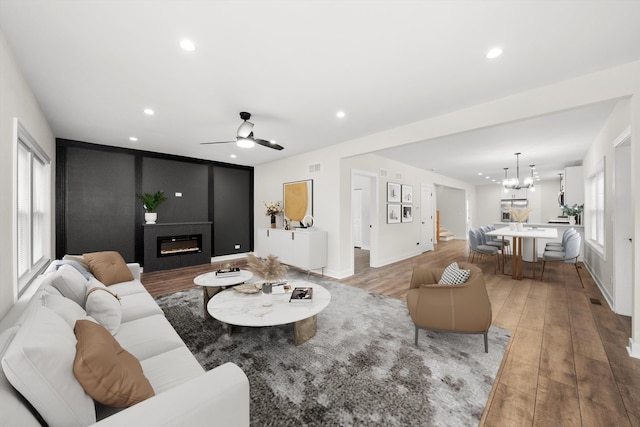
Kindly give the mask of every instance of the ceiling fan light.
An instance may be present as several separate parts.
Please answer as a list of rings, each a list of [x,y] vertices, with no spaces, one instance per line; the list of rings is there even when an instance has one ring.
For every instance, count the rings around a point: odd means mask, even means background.
[[[237,141],[237,146],[241,148],[252,148],[255,146],[255,142],[251,139],[245,138],[238,138]]]
[[[254,124],[248,121],[244,121],[239,127],[237,133],[237,137],[240,138],[247,138],[251,133],[254,126]]]

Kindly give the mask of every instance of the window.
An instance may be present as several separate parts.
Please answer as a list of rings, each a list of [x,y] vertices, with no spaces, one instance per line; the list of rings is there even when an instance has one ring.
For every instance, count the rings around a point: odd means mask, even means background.
[[[604,249],[605,241],[605,177],[604,158],[597,166],[594,173],[587,179],[587,189],[586,193],[587,199],[585,205],[585,227],[587,240],[603,257],[605,253]]]
[[[18,282],[18,292],[20,293],[48,261],[49,243],[49,227],[50,217],[49,210],[50,190],[49,175],[50,161],[42,149],[16,119],[17,148],[16,207],[17,274]]]

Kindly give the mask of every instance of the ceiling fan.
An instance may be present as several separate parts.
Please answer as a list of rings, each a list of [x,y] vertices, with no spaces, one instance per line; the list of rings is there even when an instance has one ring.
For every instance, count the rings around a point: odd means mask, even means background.
[[[273,142],[262,139],[255,138],[252,130],[254,126],[254,123],[247,121],[251,118],[251,114],[247,112],[240,112],[240,118],[244,121],[239,127],[237,131],[236,141],[229,141],[209,142],[201,143],[202,145],[228,143],[236,142],[237,146],[243,148],[251,148],[256,144],[258,144],[270,148],[283,151],[284,147]]]

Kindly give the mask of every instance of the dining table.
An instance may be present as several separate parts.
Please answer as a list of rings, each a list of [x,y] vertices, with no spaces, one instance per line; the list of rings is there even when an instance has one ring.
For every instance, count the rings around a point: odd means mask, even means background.
[[[505,238],[512,237],[512,264],[511,275],[513,279],[519,280],[523,280],[523,244],[530,241],[532,246],[532,256],[531,261],[533,265],[532,270],[532,277],[527,277],[535,280],[535,275],[537,255],[536,243],[537,239],[557,239],[558,235],[556,227],[528,227],[524,226],[520,229],[509,226],[506,227],[499,228],[486,233],[489,236],[493,236],[502,237],[502,254],[503,258],[502,269],[502,273],[505,274],[505,255],[504,246]]]

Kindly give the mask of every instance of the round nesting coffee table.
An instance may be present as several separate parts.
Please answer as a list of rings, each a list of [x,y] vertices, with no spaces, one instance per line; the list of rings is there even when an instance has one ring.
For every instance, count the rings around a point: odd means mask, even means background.
[[[296,346],[304,343],[315,335],[317,328],[317,315],[328,306],[331,300],[331,295],[328,290],[318,284],[302,281],[290,281],[289,284],[293,290],[296,287],[313,287],[313,300],[310,302],[290,303],[289,299],[292,293],[274,294],[265,297],[261,292],[253,294],[240,293],[230,288],[218,293],[211,298],[207,305],[207,311],[214,318],[226,324],[231,334],[231,325],[254,327],[260,327],[293,324],[294,340]],[[271,298],[272,305],[268,306],[263,305],[264,297]]]
[[[240,270],[240,274],[235,276],[219,277],[217,276],[215,271],[199,275],[193,279],[193,283],[203,288],[203,316],[208,317],[207,306],[210,299],[224,288],[244,283],[252,278],[253,274],[251,272],[244,270]]]

